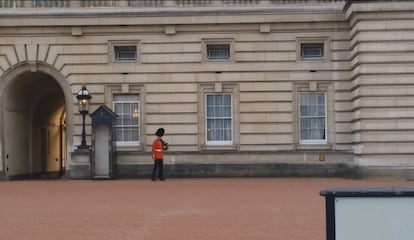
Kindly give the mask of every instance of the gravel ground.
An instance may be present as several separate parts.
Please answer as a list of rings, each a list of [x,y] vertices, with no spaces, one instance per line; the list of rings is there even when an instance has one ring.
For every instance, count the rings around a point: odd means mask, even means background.
[[[325,240],[325,198],[319,195],[320,190],[329,187],[371,187],[414,186],[414,182],[390,180],[370,180],[271,178],[232,178],[230,179],[169,179],[165,182],[145,180],[111,180],[89,181],[67,180],[24,181],[0,182],[0,239],[15,240],[159,240],[271,240]]]

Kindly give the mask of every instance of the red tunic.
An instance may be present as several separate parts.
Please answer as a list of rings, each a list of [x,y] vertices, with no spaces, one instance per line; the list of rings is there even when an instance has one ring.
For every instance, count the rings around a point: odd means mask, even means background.
[[[158,138],[153,141],[151,153],[152,153],[152,158],[155,160],[159,160],[163,159],[163,154],[164,150],[166,150],[169,148],[165,145],[164,145],[162,140],[160,139],[162,138]]]

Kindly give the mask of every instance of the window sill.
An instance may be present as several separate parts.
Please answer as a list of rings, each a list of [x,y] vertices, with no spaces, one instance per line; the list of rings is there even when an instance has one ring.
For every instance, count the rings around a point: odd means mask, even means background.
[[[125,59],[115,59],[114,58],[113,63],[136,63],[139,61],[135,59],[129,59],[131,60]]]
[[[202,147],[201,145],[201,150],[204,151],[234,151],[238,148],[234,145],[203,145]]]
[[[133,144],[135,145],[116,145],[116,151],[118,152],[122,152],[139,151],[143,151],[143,146],[136,144],[137,145]]]
[[[303,61],[326,61],[328,60],[324,57],[302,57],[298,60]]]
[[[207,62],[229,62],[232,60],[228,58],[225,59],[206,59]]]
[[[297,144],[296,147],[297,150],[330,150],[332,149],[332,145],[330,144]]]

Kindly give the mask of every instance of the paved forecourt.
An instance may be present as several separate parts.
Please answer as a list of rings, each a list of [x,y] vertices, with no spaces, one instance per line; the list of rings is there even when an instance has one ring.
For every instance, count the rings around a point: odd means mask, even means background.
[[[369,180],[273,178],[229,178],[225,179],[169,179],[165,182],[145,180],[83,181],[24,181],[0,182],[0,210],[1,216],[0,233],[1,239],[18,240],[106,240],[152,240],[255,240],[321,240],[325,239],[325,211],[324,198],[319,195],[320,190],[329,187],[370,187],[413,186],[413,182],[390,180]]]

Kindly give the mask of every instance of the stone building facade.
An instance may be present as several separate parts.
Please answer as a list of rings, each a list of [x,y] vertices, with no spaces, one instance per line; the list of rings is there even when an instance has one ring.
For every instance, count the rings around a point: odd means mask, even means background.
[[[82,117],[78,110],[76,95],[84,84],[92,96],[89,114],[103,104],[118,115],[114,128],[116,177],[145,177],[152,164],[149,152],[156,128],[165,127],[170,150],[165,160],[169,176],[339,176],[380,175],[412,178],[414,168],[414,4],[410,1],[281,0],[57,0],[0,0],[0,174],[4,179],[57,173],[70,178],[89,178],[92,167],[89,152],[76,150],[81,143]],[[86,140],[89,145],[97,144],[93,134],[91,119],[86,117]]]

